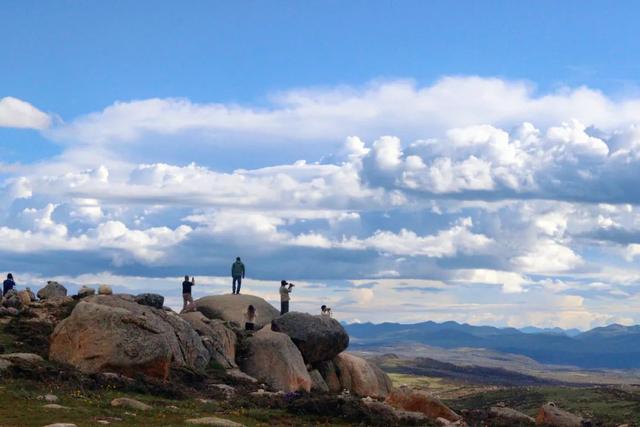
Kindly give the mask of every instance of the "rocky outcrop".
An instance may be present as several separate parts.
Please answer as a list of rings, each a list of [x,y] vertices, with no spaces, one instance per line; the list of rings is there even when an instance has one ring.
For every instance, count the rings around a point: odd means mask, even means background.
[[[0,306],[0,316],[16,316],[20,313],[19,312],[16,308],[12,307],[8,307]]]
[[[243,351],[238,360],[242,370],[246,373],[276,390],[288,392],[302,390],[307,392],[311,390],[312,381],[306,368],[302,355],[287,335],[272,331],[269,327],[265,327],[247,339],[243,344]]]
[[[22,309],[22,300],[18,293],[15,289],[11,289],[6,293],[2,299],[2,306],[8,308],[12,308],[18,310]]]
[[[124,397],[125,398],[116,398],[111,401],[111,406],[116,407],[123,407],[132,409],[136,410],[140,410],[145,411],[153,408],[149,405],[144,403],[138,400]]]
[[[318,392],[322,392],[326,393],[329,392],[329,387],[320,373],[317,369],[309,371],[309,373],[312,383],[311,391]]]
[[[138,373],[160,378],[166,379],[171,366],[202,369],[208,364],[209,354],[195,330],[184,320],[173,313],[138,304],[125,297],[99,295],[83,299],[73,310],[70,316],[60,322],[52,333],[49,354],[51,360],[70,364],[86,373],[92,373],[109,371],[131,376]]]
[[[37,294],[38,298],[42,300],[68,296],[67,295],[67,289],[63,286],[57,282],[53,281],[48,281],[46,286],[38,291]]]
[[[0,354],[0,360],[5,360],[9,362],[17,363],[24,362],[29,363],[36,364],[44,362],[44,359],[40,356],[36,354],[30,353],[7,353],[3,354]]]
[[[237,338],[235,332],[226,326],[224,321],[217,319],[209,319],[199,312],[187,312],[179,315],[188,322],[197,332],[201,337],[205,346],[209,352],[212,359],[226,369],[234,368],[238,367],[235,361]]]
[[[98,294],[101,295],[112,295],[113,293],[112,288],[108,285],[104,284],[100,284],[98,288]]]
[[[347,348],[349,343],[349,337],[346,331],[338,321],[327,316],[311,315],[307,313],[295,312],[290,312],[277,318],[272,321],[272,330],[287,334],[299,349],[306,363],[316,363],[332,359]]]
[[[86,297],[95,295],[96,292],[95,289],[86,286],[82,286],[78,291],[77,293],[77,297],[80,298],[84,298]]]
[[[550,402],[541,407],[535,420],[537,425],[547,425],[555,427],[582,427],[584,419],[571,413],[558,408],[554,403]]]
[[[489,418],[493,424],[506,426],[519,425],[525,426],[535,424],[535,420],[527,415],[523,413],[513,409],[505,407],[491,407],[489,410]]]
[[[205,425],[219,427],[246,427],[242,424],[218,417],[211,416],[207,417],[190,419],[185,420],[185,424],[196,425]]]
[[[217,295],[204,297],[195,301],[198,311],[202,312],[208,318],[234,322],[241,326],[244,326],[244,315],[249,305],[253,305],[257,309],[256,325],[256,329],[260,329],[265,325],[270,324],[272,320],[279,316],[279,311],[262,298],[251,295],[236,295],[228,294],[226,295]]]
[[[385,402],[395,408],[406,411],[422,413],[430,419],[435,420],[441,418],[450,422],[455,422],[461,420],[461,416],[457,414],[436,398],[422,391],[414,390],[407,387],[401,387],[392,391],[387,398]]]
[[[316,365],[319,372],[323,378],[328,387],[329,391],[332,393],[340,393],[343,389],[342,385],[339,378],[335,364],[331,361],[327,361]]]
[[[21,290],[23,291],[19,291],[17,295],[20,300],[22,307],[26,307],[30,305],[32,301],[30,293],[26,290]]]
[[[332,360],[335,370],[335,375],[337,376],[341,389],[345,389],[359,396],[386,397],[392,390],[392,383],[389,377],[379,368],[372,363],[366,360],[348,353],[341,353]],[[330,389],[335,388],[334,381],[331,377],[332,373],[328,372],[328,376],[324,377]]]
[[[162,309],[164,304],[164,296],[158,294],[152,293],[144,293],[136,296],[135,301],[139,304],[145,305],[156,308]]]

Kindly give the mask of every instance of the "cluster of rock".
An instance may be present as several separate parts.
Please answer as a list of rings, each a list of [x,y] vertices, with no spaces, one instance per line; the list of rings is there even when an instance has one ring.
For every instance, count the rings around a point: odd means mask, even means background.
[[[30,310],[29,319],[54,326],[48,350],[50,360],[70,365],[85,373],[94,374],[133,376],[139,374],[166,380],[172,368],[185,368],[200,372],[213,364],[227,370],[229,375],[265,385],[277,392],[316,392],[363,397],[362,401],[374,412],[389,414],[399,422],[420,423],[426,420],[435,421],[444,426],[466,426],[463,418],[430,394],[405,387],[393,388],[390,378],[377,365],[345,351],[349,344],[349,337],[340,323],[329,317],[293,312],[280,316],[279,312],[263,299],[249,295],[225,295],[205,297],[195,302],[199,311],[178,314],[164,305],[164,297],[156,294],[125,295],[113,293],[110,287],[103,285],[97,289],[82,287],[74,297],[67,296],[66,288],[56,282],[49,282],[34,295],[29,289],[20,292],[12,291],[3,299],[0,315],[11,315],[22,310]],[[548,403],[541,408],[536,419],[509,408],[492,406],[482,417],[492,425],[534,425],[581,426],[584,420]],[[0,354],[0,372],[18,361],[41,362],[41,357],[31,354]],[[257,308],[256,332],[246,332],[243,327],[243,314],[249,304]],[[52,309],[77,300],[70,314],[62,316]]]
[[[35,294],[28,287],[24,290],[19,291],[15,289],[8,291],[7,294],[0,298],[0,315],[17,315],[24,310],[41,307],[43,303],[58,305],[71,301],[73,298],[69,296],[66,287],[55,281],[48,281],[46,285]],[[78,292],[75,298],[82,298],[97,294],[95,289],[83,286]],[[100,285],[97,292],[102,295],[111,295],[112,291],[111,287],[107,285]]]

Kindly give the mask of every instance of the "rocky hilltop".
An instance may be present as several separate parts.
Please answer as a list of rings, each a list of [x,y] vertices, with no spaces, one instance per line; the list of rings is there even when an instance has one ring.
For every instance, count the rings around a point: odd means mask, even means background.
[[[63,381],[65,376],[97,388],[106,384],[115,389],[130,386],[133,381],[143,382],[145,392],[219,398],[237,404],[239,395],[257,404],[283,407],[299,415],[332,413],[343,420],[375,425],[467,425],[462,417],[431,395],[405,387],[394,388],[390,377],[373,363],[348,352],[349,336],[341,324],[332,318],[295,312],[282,315],[264,299],[250,295],[222,295],[205,297],[195,301],[198,311],[177,313],[164,305],[164,297],[156,294],[127,295],[113,294],[110,287],[82,288],[75,296],[68,296],[65,287],[55,282],[50,282],[35,295],[29,291],[11,292],[3,300],[0,310],[0,323],[15,339],[10,348],[24,350],[9,352],[0,346],[0,375],[11,379],[33,371],[44,378],[55,372],[56,380]],[[250,303],[257,308],[257,331],[246,331],[241,327],[243,312]],[[526,424],[533,419],[504,407],[491,415],[496,419],[514,419]]]

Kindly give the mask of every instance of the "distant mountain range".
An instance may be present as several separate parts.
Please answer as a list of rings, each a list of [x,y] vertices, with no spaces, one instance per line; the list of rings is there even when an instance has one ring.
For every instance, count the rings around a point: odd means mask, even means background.
[[[558,327],[552,328],[541,328],[535,327],[529,326],[531,327],[526,327],[518,329],[520,331],[524,333],[533,334],[543,334],[560,335],[564,335],[574,337],[583,333],[578,329],[563,329]]]
[[[431,321],[413,324],[384,323],[380,324],[362,323],[344,325],[351,338],[351,347],[355,349],[402,343],[412,342],[450,349],[464,347],[489,349],[506,353],[522,354],[544,364],[571,365],[588,369],[606,368],[611,369],[621,369],[640,368],[640,326],[625,326],[617,324],[596,328],[586,332],[574,330],[527,328],[520,330],[513,328],[499,328],[488,326],[475,326],[454,322],[436,323]]]

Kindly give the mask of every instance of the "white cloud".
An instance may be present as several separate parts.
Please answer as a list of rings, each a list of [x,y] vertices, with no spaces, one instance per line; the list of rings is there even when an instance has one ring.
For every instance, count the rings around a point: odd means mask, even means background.
[[[226,272],[233,257],[241,254],[256,277],[247,281],[252,293],[278,299],[271,286],[282,276],[308,286],[296,287],[296,304],[313,312],[321,300],[331,305],[341,319],[422,321],[426,319],[489,322],[504,325],[597,325],[613,319],[640,319],[616,301],[623,297],[636,302],[640,275],[633,263],[640,253],[640,189],[640,127],[640,100],[615,100],[589,88],[563,89],[543,95],[524,82],[474,78],[447,78],[423,87],[407,81],[377,82],[362,88],[288,91],[277,96],[265,107],[194,103],[188,100],[158,99],[117,103],[103,110],[63,122],[42,134],[63,143],[61,155],[32,164],[3,166],[0,188],[0,251],[7,263],[30,264],[39,272],[58,268],[41,261],[65,250],[64,277],[76,277],[76,270],[105,271],[103,281],[134,282],[136,291],[146,288],[144,275],[185,274],[185,270]],[[227,278],[203,276],[199,293],[228,291]],[[211,165],[231,151],[254,163],[220,169]],[[149,280],[148,290],[174,286],[174,277],[163,281]],[[259,149],[274,156],[262,160]],[[169,296],[179,302],[179,290]]]
[[[609,129],[640,121],[640,102],[636,99],[614,100],[595,90],[584,87],[574,88],[562,88],[553,93],[539,95],[530,83],[478,77],[445,77],[430,85],[420,87],[408,80],[374,82],[360,88],[346,87],[318,90],[291,90],[273,96],[271,105],[262,109],[228,104],[196,104],[184,99],[153,99],[116,103],[102,111],[83,116],[53,130],[51,134],[55,139],[88,143],[132,142],[147,135],[161,134],[170,135],[194,131],[215,138],[242,140],[248,143],[257,136],[275,142],[293,141],[342,140],[345,135],[358,135],[369,139],[382,134],[395,134],[407,138],[421,138],[431,135],[441,135],[449,129],[485,123],[510,127],[525,121],[532,121],[543,127],[575,118],[583,123]]]
[[[453,256],[460,252],[469,254],[476,253],[489,248],[492,243],[491,239],[481,234],[475,234],[469,230],[473,226],[471,218],[463,218],[449,229],[440,231],[436,235],[420,236],[411,230],[403,229],[398,233],[380,230],[371,236],[364,239],[352,238],[345,239],[335,246],[347,249],[371,249],[395,255],[439,257]]]
[[[351,294],[359,305],[368,305],[374,300],[375,296],[373,289],[367,288],[356,288],[351,290]]]
[[[117,265],[134,261],[145,263],[152,263],[160,260],[166,255],[166,251],[184,240],[192,230],[189,226],[182,225],[174,229],[166,227],[154,227],[142,230],[130,229],[123,223],[119,221],[106,221],[82,233],[71,233],[66,225],[54,222],[53,215],[57,206],[50,203],[41,209],[27,208],[21,213],[21,217],[24,221],[26,228],[12,228],[4,226],[0,226],[0,250],[9,253],[39,253],[45,251],[70,251],[74,252],[87,251],[106,251]]]
[[[582,264],[583,262],[582,258],[578,255],[570,248],[550,239],[543,239],[536,242],[524,255],[518,256],[513,259],[514,264],[526,272],[535,273],[548,273],[568,271]]]
[[[42,130],[48,128],[51,124],[51,117],[47,114],[39,110],[29,103],[13,97],[0,98],[0,127],[21,128],[29,128]]]
[[[531,281],[524,276],[515,272],[491,270],[487,269],[461,269],[455,273],[454,278],[455,282],[475,284],[476,283],[502,286],[503,293],[519,293],[524,291],[523,286]]]

